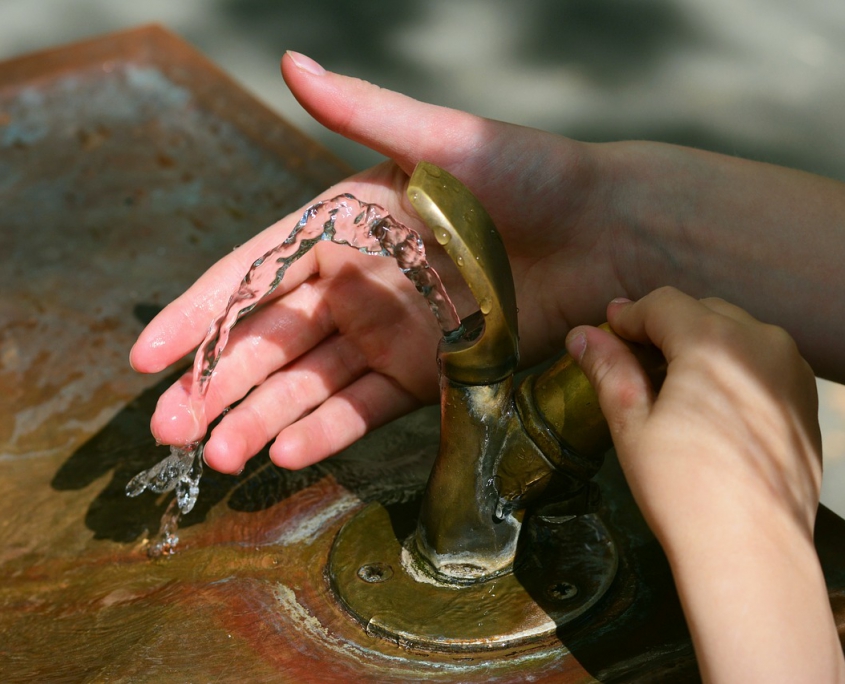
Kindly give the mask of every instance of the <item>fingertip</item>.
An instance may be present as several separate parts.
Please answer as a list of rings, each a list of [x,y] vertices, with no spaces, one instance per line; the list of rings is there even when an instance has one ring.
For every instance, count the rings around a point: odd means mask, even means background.
[[[317,121],[331,130],[344,134],[348,121],[358,107],[366,108],[366,103],[370,98],[373,86],[355,78],[326,71],[323,67],[304,55],[289,50],[283,57],[281,63],[282,76],[291,93],[301,106]]]
[[[159,372],[167,368],[169,364],[166,357],[166,341],[162,336],[154,337],[145,329],[134,343],[129,353],[129,364],[137,372],[149,374]]]
[[[286,58],[295,68],[304,73],[315,76],[322,76],[327,72],[321,65],[311,58],[301,53],[291,50],[287,50],[281,61],[283,73]]]
[[[644,371],[631,351],[619,337],[603,329],[584,326],[580,329],[574,329],[570,334],[574,351],[579,352],[579,344],[584,344],[580,358],[576,356],[576,360],[598,396],[599,403],[616,439],[632,425],[638,422],[648,411],[653,400],[652,390]],[[568,350],[570,338],[566,340]]]
[[[615,323],[622,314],[630,308],[634,302],[630,299],[625,297],[617,297],[609,302],[606,308],[606,313],[608,324],[613,328]]]
[[[130,366],[134,372],[146,373],[141,356],[141,352],[137,350],[137,342],[130,348],[128,359]]]
[[[190,392],[185,385],[188,381],[184,375],[178,382],[170,387],[160,396],[154,413],[151,420],[151,430],[157,441],[163,444],[184,445],[201,440],[207,431],[207,422],[205,416],[199,414],[197,409],[192,406]]]
[[[165,417],[154,416],[151,422],[150,429],[157,442],[170,445],[183,446],[200,441],[204,435],[204,430],[198,429],[197,422],[193,416],[189,416],[179,412]]]
[[[246,461],[244,445],[243,440],[231,435],[223,436],[213,433],[204,447],[203,458],[209,467],[219,472],[226,474],[236,475],[243,471]]]
[[[129,363],[133,370],[137,372],[144,373],[157,372],[149,370],[150,366],[149,361],[147,357],[148,345],[142,341],[143,334],[136,340],[129,352]]]
[[[580,364],[581,364],[589,350],[592,354],[593,349],[597,344],[601,350],[606,346],[607,342],[605,340],[606,336],[615,337],[602,327],[583,325],[574,328],[569,331],[565,340],[565,346],[569,354]]]
[[[337,451],[339,445],[341,448],[347,444],[334,445],[329,437],[338,437],[338,433],[327,434],[323,423],[315,418],[313,413],[305,418],[284,429],[270,446],[269,455],[272,462],[278,466],[290,470],[297,470],[305,468],[325,459]],[[336,432],[342,432],[339,423]]]
[[[633,303],[633,301],[626,297],[617,297],[610,301],[607,307],[608,311],[614,310],[618,310],[629,305]]]
[[[167,365],[153,361],[147,357],[144,350],[137,351],[133,348],[130,352],[129,357],[129,364],[133,371],[145,374],[152,374],[160,372],[166,369]]]
[[[289,429],[279,436],[271,446],[269,452],[270,459],[275,465],[288,470],[298,470],[309,466],[321,459],[308,451],[304,442],[297,434],[295,430]]]

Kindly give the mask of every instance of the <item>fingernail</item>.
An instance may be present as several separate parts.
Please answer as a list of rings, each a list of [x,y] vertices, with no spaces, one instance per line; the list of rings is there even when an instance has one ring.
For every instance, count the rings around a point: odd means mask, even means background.
[[[611,304],[628,304],[632,302],[633,301],[629,299],[624,297],[614,298],[610,303]]]
[[[566,339],[565,344],[570,355],[574,357],[576,361],[580,362],[585,352],[587,344],[586,336],[584,332],[578,332],[569,335]]]
[[[311,74],[317,76],[324,75],[326,72],[322,66],[309,57],[300,53],[288,50],[287,54],[298,68]]]

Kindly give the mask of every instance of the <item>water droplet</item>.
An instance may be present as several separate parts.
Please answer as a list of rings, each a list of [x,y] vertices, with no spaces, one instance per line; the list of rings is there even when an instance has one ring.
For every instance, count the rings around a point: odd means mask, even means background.
[[[462,267],[464,264],[464,260],[462,256],[459,256],[456,258],[456,262],[459,267]]]
[[[481,312],[486,315],[492,310],[492,302],[489,297],[485,297],[480,300],[479,305]]]
[[[441,171],[438,167],[432,166],[428,168],[428,172],[431,177],[437,178],[441,177]]]
[[[451,239],[451,234],[444,228],[440,226],[434,227],[434,232],[435,238],[440,245],[446,245]]]
[[[414,190],[410,192],[410,198],[412,202],[415,202],[419,200],[420,194],[418,191]]]

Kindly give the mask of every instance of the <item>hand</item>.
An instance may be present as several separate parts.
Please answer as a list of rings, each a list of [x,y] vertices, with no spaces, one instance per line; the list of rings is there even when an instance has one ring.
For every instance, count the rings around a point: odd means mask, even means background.
[[[845,333],[845,297],[829,297],[821,308],[816,294],[822,289],[845,292],[845,240],[835,239],[845,222],[845,185],[797,172],[667,145],[647,143],[583,144],[562,137],[421,103],[361,81],[326,72],[303,56],[286,56],[281,64],[285,80],[302,105],[322,124],[385,155],[390,161],[338,184],[316,200],[347,192],[384,206],[396,219],[423,234],[431,260],[463,315],[476,308],[458,275],[415,216],[404,195],[408,175],[421,159],[440,165],[467,185],[489,212],[502,235],[511,260],[517,294],[522,359],[526,366],[560,352],[571,321],[599,323],[604,316],[605,303],[615,296],[639,297],[661,285],[673,284],[693,293],[718,293],[790,329],[821,374],[845,379],[845,362],[838,342]],[[392,265],[323,244],[289,271],[274,300],[239,326],[209,388],[208,420],[252,391],[214,430],[204,452],[211,468],[234,473],[269,440],[276,438],[269,455],[281,467],[303,467],[338,451],[371,429],[438,395],[434,354],[438,333],[415,292]],[[285,238],[302,211],[286,217],[222,259],[147,326],[131,352],[131,363],[140,372],[159,372],[195,348],[255,258]],[[188,410],[186,378],[164,394],[151,423],[160,442],[182,444],[195,440],[206,428]],[[796,242],[793,229],[803,228],[809,216],[815,230]]]
[[[705,679],[740,681],[834,681],[833,674],[843,678],[842,656],[812,538],[821,480],[821,448],[815,378],[791,337],[781,328],[760,323],[741,309],[718,299],[696,300],[671,288],[659,289],[635,303],[615,300],[606,310],[611,328],[623,339],[659,347],[668,362],[667,376],[657,396],[636,359],[619,338],[597,328],[581,327],[571,330],[566,344],[597,391],[622,466],[635,498],[670,560]]]
[[[274,299],[238,325],[208,387],[207,416],[211,420],[227,406],[245,397],[215,428],[204,450],[208,465],[224,472],[236,472],[272,438],[271,458],[282,467],[303,467],[339,450],[373,428],[421,404],[438,400],[435,352],[439,331],[421,298],[391,260],[363,256],[343,247],[321,244],[289,270]],[[320,199],[344,192],[385,207],[395,218],[425,235],[428,253],[463,316],[476,309],[459,275],[410,208],[404,194],[408,175],[422,158],[448,169],[471,188],[490,212],[505,239],[511,258],[519,299],[523,359],[530,364],[561,350],[568,327],[560,306],[581,319],[597,320],[604,314],[602,302],[620,292],[600,229],[588,229],[593,172],[587,146],[556,136],[424,104],[362,82],[329,73],[315,75],[286,56],[281,67],[292,90],[316,117],[348,136],[366,142],[393,159],[327,190]],[[195,348],[255,258],[285,238],[301,214],[300,210],[276,223],[215,265],[147,327],[131,352],[132,365],[143,373],[161,370]],[[188,375],[162,396],[152,422],[153,434],[163,443],[186,443],[199,437],[207,426],[188,410]]]

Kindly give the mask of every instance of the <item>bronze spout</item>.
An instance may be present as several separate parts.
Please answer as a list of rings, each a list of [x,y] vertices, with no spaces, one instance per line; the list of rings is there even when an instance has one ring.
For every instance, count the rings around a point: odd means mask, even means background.
[[[538,378],[529,378],[514,390],[518,359],[516,298],[508,259],[499,235],[484,208],[456,178],[431,164],[420,163],[410,179],[408,193],[411,203],[458,266],[480,308],[463,320],[459,332],[441,340],[438,350],[441,397],[441,431],[439,451],[425,491],[413,533],[396,534],[384,507],[372,502],[343,526],[333,545],[326,576],[341,603],[368,631],[422,649],[459,651],[508,647],[544,638],[594,606],[610,587],[618,566],[617,548],[602,520],[595,514],[597,487],[590,482],[610,441],[593,392],[577,365],[566,358]],[[566,576],[566,586],[583,587],[559,605],[549,603],[548,588]],[[372,567],[390,568],[390,580],[376,583],[362,581],[361,570]],[[459,616],[475,614],[482,599],[490,616],[464,623]],[[525,548],[532,561],[516,563]],[[532,534],[521,534],[526,523]]]
[[[516,299],[507,254],[489,215],[475,198],[457,179],[438,167],[422,162],[417,166],[407,189],[412,204],[458,267],[479,304],[479,311],[464,319],[460,338],[441,341],[437,356],[441,372],[441,440],[439,454],[427,485],[416,534],[416,552],[438,580],[458,584],[485,580],[512,569],[523,512],[528,506],[555,503],[559,510],[585,514],[595,498],[587,484],[601,466],[604,452],[611,447],[610,435],[594,391],[576,363],[567,355],[539,377],[529,376],[514,394],[512,377],[518,363]]]
[[[460,338],[441,341],[437,356],[441,372],[441,440],[439,454],[428,483],[417,528],[416,545],[420,556],[440,580],[461,583],[486,579],[511,568],[521,523],[514,516],[496,517],[499,498],[495,485],[496,469],[507,433],[507,426],[513,413],[512,396],[513,373],[518,363],[516,300],[508,259],[500,238],[487,212],[459,181],[443,170],[423,162],[416,167],[407,191],[413,207],[432,229],[437,239],[457,265],[480,306],[479,312],[464,319]]]

